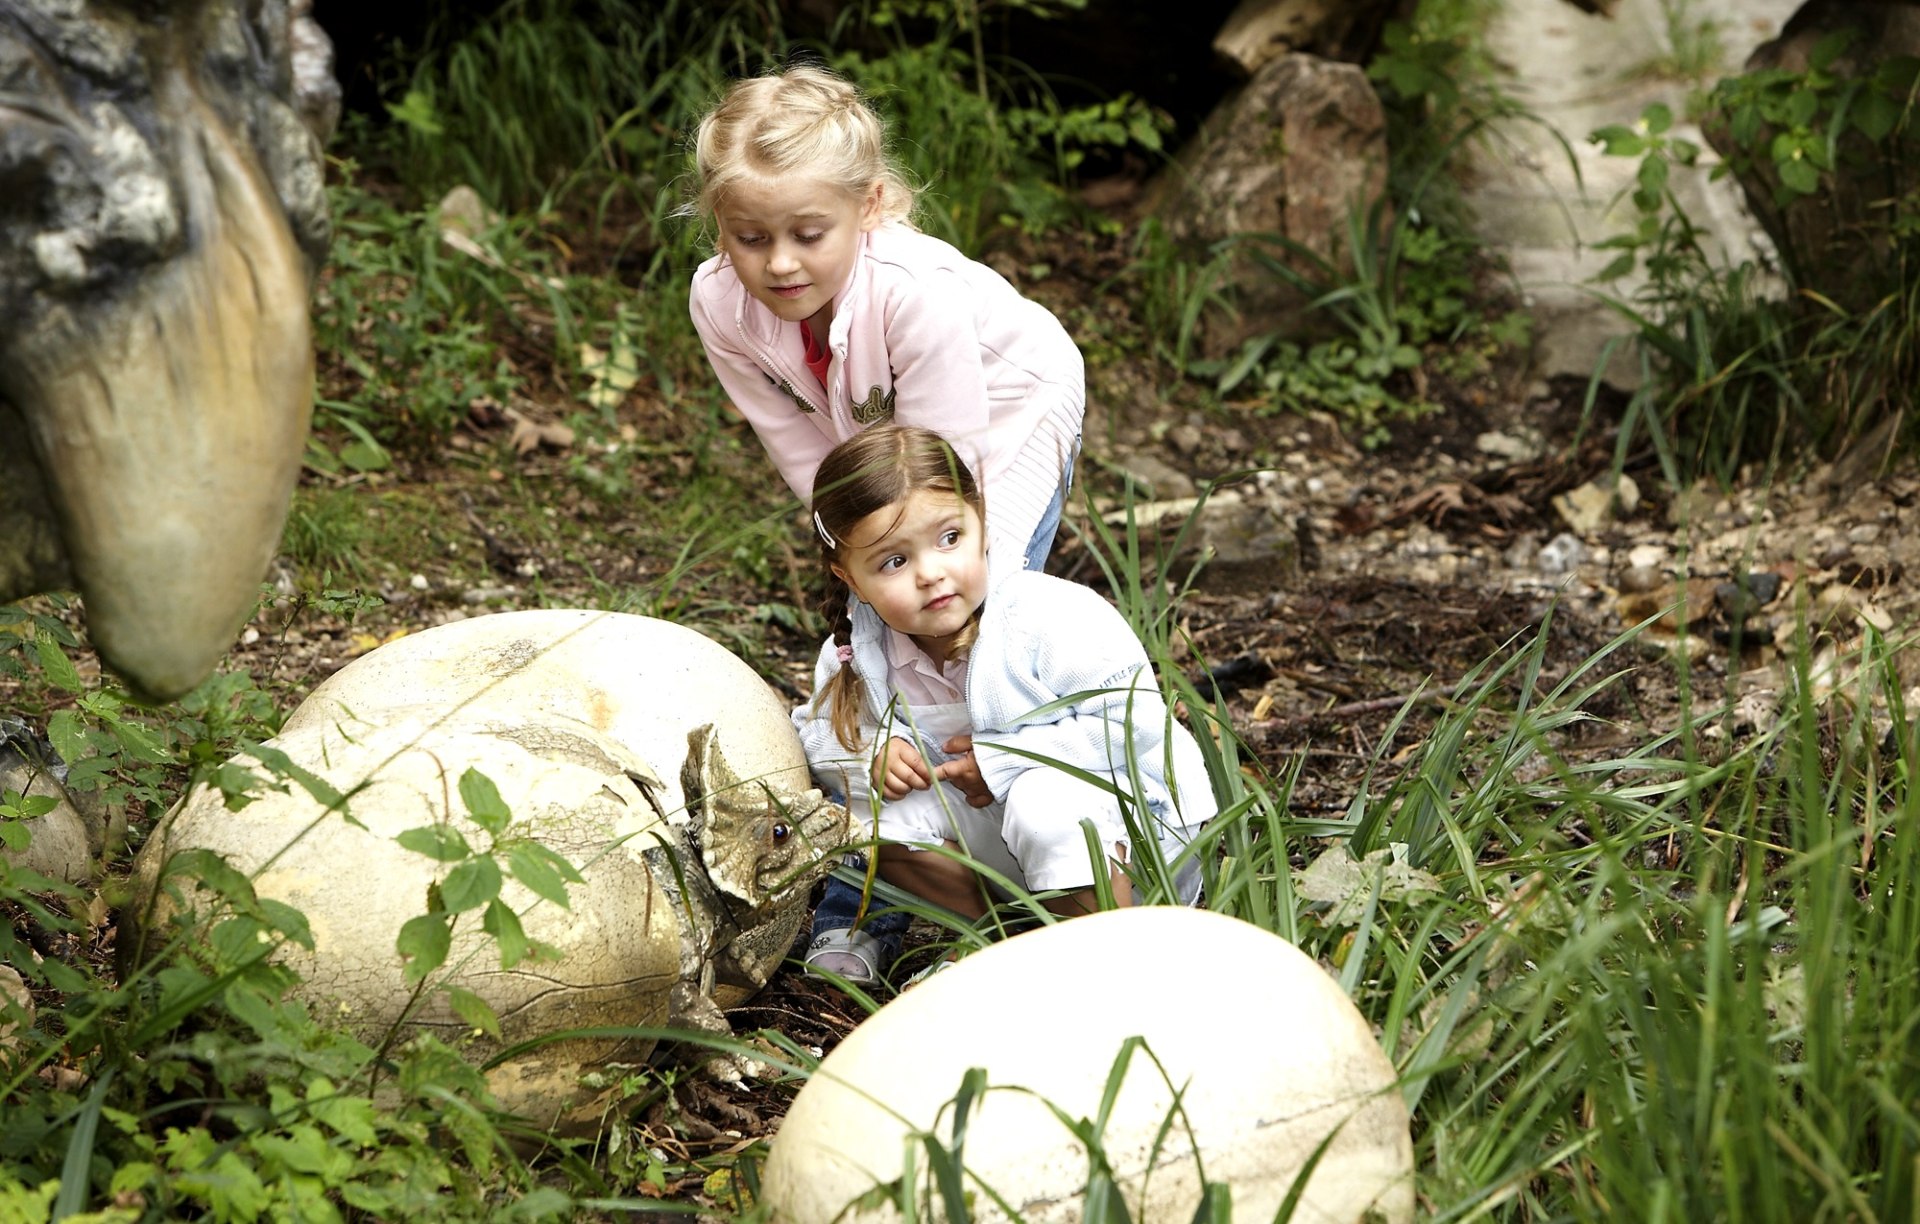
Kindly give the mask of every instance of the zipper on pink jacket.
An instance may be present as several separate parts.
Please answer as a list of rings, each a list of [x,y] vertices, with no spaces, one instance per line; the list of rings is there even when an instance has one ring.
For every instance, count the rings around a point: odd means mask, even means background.
[[[782,376],[781,369],[775,363],[770,354],[748,336],[742,320],[736,314],[736,330],[744,347],[752,351],[765,368],[778,379],[779,389],[793,399],[803,412],[818,414],[821,410],[815,406],[794,387],[790,378]],[[831,389],[829,389],[829,417],[831,406]]]

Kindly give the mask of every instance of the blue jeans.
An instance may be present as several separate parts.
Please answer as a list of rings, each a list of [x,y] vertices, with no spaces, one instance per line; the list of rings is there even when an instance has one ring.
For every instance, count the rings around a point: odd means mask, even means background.
[[[861,888],[831,876],[827,880],[822,900],[814,911],[810,940],[826,932],[852,928],[859,913]],[[898,956],[902,939],[911,919],[909,915],[893,908],[876,896],[871,899],[862,929],[880,941],[881,973]],[[1070,458],[1062,481],[1052,501],[1039,522],[1025,552],[1025,569],[1043,571],[1058,529],[1072,482],[1073,462]],[[847,864],[864,871],[866,864],[865,855],[855,853],[846,856]],[[1080,443],[1076,440],[1073,456],[1077,458]]]

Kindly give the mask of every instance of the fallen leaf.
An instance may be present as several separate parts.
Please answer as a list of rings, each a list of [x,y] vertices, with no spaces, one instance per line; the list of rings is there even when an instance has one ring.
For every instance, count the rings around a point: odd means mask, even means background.
[[[1416,893],[1440,893],[1440,882],[1432,874],[1395,859],[1392,848],[1378,849],[1357,862],[1343,845],[1326,850],[1307,867],[1295,872],[1295,890],[1308,900],[1332,905],[1325,921],[1336,926],[1357,923],[1377,883],[1381,900],[1397,900]]]
[[[579,347],[580,366],[592,381],[582,397],[590,406],[608,413],[618,407],[639,378],[637,351],[624,333],[616,333],[608,351],[604,352],[584,341]]]

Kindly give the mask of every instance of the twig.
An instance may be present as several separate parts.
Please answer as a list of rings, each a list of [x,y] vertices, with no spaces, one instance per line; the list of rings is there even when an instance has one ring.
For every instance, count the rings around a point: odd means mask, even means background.
[[[1442,694],[1429,690],[1413,693],[1352,701],[1326,709],[1268,719],[1250,724],[1248,730],[1273,731],[1288,726],[1323,719],[1339,719],[1397,709],[1409,703],[1424,705],[1437,703],[1443,700]]]

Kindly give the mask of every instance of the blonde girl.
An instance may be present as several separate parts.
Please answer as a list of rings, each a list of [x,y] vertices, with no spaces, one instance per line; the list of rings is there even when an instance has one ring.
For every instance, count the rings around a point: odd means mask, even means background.
[[[964,862],[925,850],[942,845],[988,865],[1032,891],[1060,890],[1053,907],[1064,915],[1091,910],[1097,891],[1082,824],[1092,823],[1117,901],[1132,899],[1124,867],[1135,858],[1132,831],[1151,829],[1159,852],[1172,859],[1215,808],[1197,743],[1169,714],[1144,651],[1126,620],[1096,592],[1032,570],[990,568],[980,489],[952,446],[926,429],[880,425],[833,449],[817,472],[813,519],[832,584],[826,610],[834,633],[817,660],[814,695],[794,715],[815,778],[844,792],[859,811],[878,798],[879,872],[888,881],[971,918],[984,914],[989,900],[981,879]],[[1182,881],[1190,900],[1198,872],[1189,864]],[[1096,786],[1069,769],[1110,782]],[[1122,802],[1136,811],[1131,832]]]
[[[1057,319],[989,268],[908,224],[915,196],[887,154],[882,123],[850,84],[818,67],[795,67],[777,75],[739,81],[699,126],[695,142],[700,211],[712,221],[718,252],[697,269],[689,295],[692,319],[719,380],[801,503],[811,500],[815,469],[831,448],[880,420],[923,426],[946,436],[995,492],[989,533],[1008,555],[1027,557],[1043,525],[1050,544],[1084,416],[1084,369],[1080,353]]]
[[[1039,569],[1047,557],[1067,494],[1084,412],[1084,370],[1080,353],[1057,319],[989,268],[910,225],[914,192],[889,156],[881,119],[849,83],[822,68],[802,66],[736,83],[698,126],[694,144],[698,212],[711,226],[717,250],[694,274],[690,295],[691,317],[719,381],[801,503],[812,501],[815,471],[831,449],[878,422],[891,421],[938,431],[995,492],[986,528],[998,555]],[[858,893],[834,880],[817,912],[808,958],[862,984],[875,981],[890,952],[869,930],[855,930]],[[905,925],[898,921],[876,927],[883,939]]]

